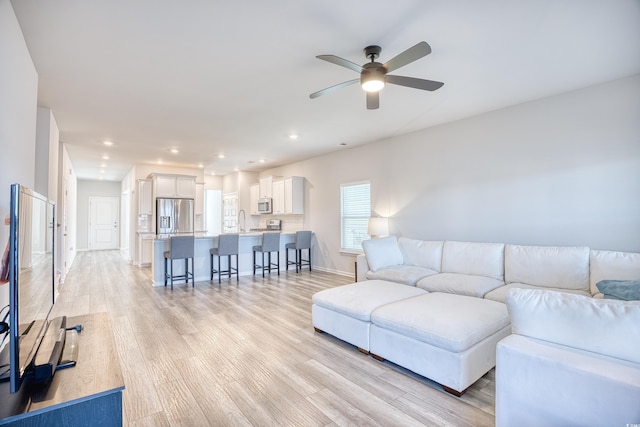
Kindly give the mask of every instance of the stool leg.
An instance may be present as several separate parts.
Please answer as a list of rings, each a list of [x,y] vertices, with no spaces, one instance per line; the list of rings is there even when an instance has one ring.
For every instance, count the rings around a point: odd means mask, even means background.
[[[170,276],[171,290],[173,290],[173,281],[174,283],[173,274],[173,259],[171,259],[170,262]]]
[[[279,277],[280,274],[280,259],[279,257],[280,251],[278,251],[276,252],[277,256],[277,271]]]
[[[213,279],[213,273],[214,267],[213,260],[213,256],[214,255],[210,254],[210,281],[214,280]]]
[[[287,248],[285,248],[285,259],[286,271],[288,271],[289,265],[288,257],[289,251],[289,249]]]
[[[164,258],[164,285],[166,288],[167,284],[167,258]]]
[[[260,253],[262,254],[261,258],[262,256],[262,276],[264,279],[265,275],[265,268],[264,255],[265,255],[264,251]]]
[[[256,271],[256,251],[253,251],[253,275],[255,275]]]
[[[309,271],[313,270],[312,269],[311,264],[311,257],[312,259],[311,252],[311,247],[309,247],[308,252]]]
[[[219,254],[218,259],[218,280],[220,284],[221,282],[221,257]]]
[[[236,279],[238,283],[239,281],[239,254],[237,254],[235,255],[236,259],[236,268],[235,266],[236,272]]]

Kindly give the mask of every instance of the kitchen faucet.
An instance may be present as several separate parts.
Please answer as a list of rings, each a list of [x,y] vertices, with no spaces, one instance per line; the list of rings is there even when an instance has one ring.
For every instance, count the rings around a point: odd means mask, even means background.
[[[238,225],[240,225],[240,214],[242,214],[243,219],[242,224],[242,228],[241,226],[239,232],[243,232],[245,231],[246,221],[246,215],[244,210],[242,209],[240,209],[238,213]]]

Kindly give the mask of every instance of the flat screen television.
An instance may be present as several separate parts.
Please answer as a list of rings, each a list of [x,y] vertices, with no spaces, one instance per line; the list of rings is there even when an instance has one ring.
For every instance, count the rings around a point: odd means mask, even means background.
[[[14,183],[11,187],[10,209],[9,262],[9,341],[1,351],[4,355],[2,364],[5,368],[0,371],[3,380],[9,380],[11,393],[16,393],[24,381],[43,382],[51,379],[61,358],[65,338],[66,318],[49,319],[55,299],[54,252],[55,214],[54,202],[24,186]]]

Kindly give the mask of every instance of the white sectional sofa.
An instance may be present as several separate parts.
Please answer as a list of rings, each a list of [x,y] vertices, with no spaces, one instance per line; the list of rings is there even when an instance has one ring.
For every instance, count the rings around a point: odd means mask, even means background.
[[[497,427],[522,426],[627,426],[640,424],[640,301],[620,301],[590,298],[585,296],[530,289],[517,289],[508,294],[507,303],[511,317],[513,334],[498,343],[496,374],[496,423]]]
[[[365,253],[357,258],[357,283],[320,292],[313,297],[313,322],[315,328],[358,346],[360,350],[382,360],[386,359],[442,384],[447,391],[459,396],[470,385],[496,365],[496,344],[511,334],[510,316],[504,303],[514,289],[541,290],[559,297],[569,294],[573,297],[594,300],[603,298],[596,285],[601,280],[640,280],[640,254],[591,250],[586,247],[549,247],[491,243],[444,241],[426,241],[391,236],[362,243]],[[373,283],[377,290],[369,289]]]

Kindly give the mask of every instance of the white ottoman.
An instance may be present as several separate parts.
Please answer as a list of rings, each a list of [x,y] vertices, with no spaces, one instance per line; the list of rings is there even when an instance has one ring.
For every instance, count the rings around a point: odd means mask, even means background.
[[[460,396],[467,388],[495,366],[497,342],[510,334],[510,321],[506,305],[499,302],[474,297],[436,292],[423,295],[379,307],[371,313],[370,344],[370,353],[379,360],[386,359],[441,384],[447,392]]]
[[[356,346],[362,352],[368,354],[371,313],[376,309],[387,304],[426,293],[426,291],[414,287],[381,280],[370,280],[323,290],[313,295],[312,320],[314,328],[319,332],[326,332],[340,339]]]

